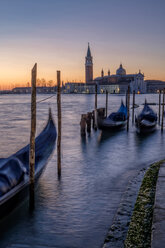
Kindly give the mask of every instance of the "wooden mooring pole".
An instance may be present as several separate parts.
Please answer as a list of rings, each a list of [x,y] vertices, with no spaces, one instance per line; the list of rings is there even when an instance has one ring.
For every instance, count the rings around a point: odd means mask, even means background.
[[[125,106],[127,107],[128,94],[128,90],[126,91],[125,102]]]
[[[58,122],[58,129],[57,146],[57,163],[58,175],[60,178],[61,174],[61,82],[60,71],[57,71],[57,106]]]
[[[29,164],[30,173],[29,174],[30,176],[29,181],[30,179],[29,196],[29,206],[30,210],[33,210],[35,206],[34,188],[35,184],[35,142],[36,124],[36,87],[37,69],[37,64],[35,64],[32,70],[31,75],[32,73],[31,84],[31,130],[30,139]]]
[[[85,136],[86,134],[86,114],[82,114],[81,116],[80,127],[81,136]]]
[[[164,100],[165,89],[163,89],[163,99],[162,112],[162,116],[161,129],[162,133],[163,132],[164,118],[164,104],[165,98]]]
[[[95,111],[93,109],[92,114],[92,126],[94,130],[95,127]]]
[[[97,130],[97,84],[95,84],[95,104],[94,117],[94,129]]]
[[[135,100],[135,90],[133,90],[133,97],[132,110],[132,124],[134,124],[134,114]]]
[[[97,109],[97,84],[95,84],[95,109]]]
[[[161,90],[159,90],[159,107],[158,118],[159,126],[160,124],[160,120],[161,106]]]
[[[108,91],[106,89],[106,114],[105,114],[107,118],[108,105]]]
[[[130,86],[128,86],[127,97],[127,132],[129,129],[129,112],[130,98]]]
[[[90,133],[91,131],[91,125],[92,113],[90,112],[88,112],[86,116],[86,120],[87,132]]]

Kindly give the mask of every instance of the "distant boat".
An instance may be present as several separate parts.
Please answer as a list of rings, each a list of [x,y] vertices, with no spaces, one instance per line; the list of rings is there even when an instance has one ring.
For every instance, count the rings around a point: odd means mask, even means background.
[[[116,112],[111,113],[107,118],[101,119],[98,120],[98,125],[100,129],[113,130],[119,130],[125,127],[125,126],[127,122],[127,106],[126,108],[123,102],[121,102],[121,105],[118,111]]]
[[[157,103],[153,102],[148,103],[146,104],[149,105],[157,105]],[[147,103],[145,103],[141,104],[144,105]]]
[[[157,119],[157,114],[151,109],[147,103],[146,101],[143,109],[139,115],[135,118],[136,128],[138,133],[143,133],[143,134],[152,132],[156,129]]]
[[[13,155],[7,158],[0,159],[0,218],[1,218],[13,210],[16,205],[21,201],[28,195],[29,183],[29,145],[26,146]],[[52,118],[51,112],[50,110],[48,121],[45,127],[36,139],[35,148],[35,180],[36,182],[43,171],[47,163],[50,156],[54,150],[57,133],[56,132],[56,128]]]
[[[134,108],[138,108],[140,106],[138,104],[134,104]],[[133,109],[133,107],[130,108]]]

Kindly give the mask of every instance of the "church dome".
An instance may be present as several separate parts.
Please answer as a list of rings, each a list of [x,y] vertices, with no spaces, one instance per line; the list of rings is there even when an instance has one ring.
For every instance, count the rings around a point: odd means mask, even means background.
[[[120,64],[120,66],[116,71],[116,75],[126,75],[126,71],[122,66],[122,64]]]

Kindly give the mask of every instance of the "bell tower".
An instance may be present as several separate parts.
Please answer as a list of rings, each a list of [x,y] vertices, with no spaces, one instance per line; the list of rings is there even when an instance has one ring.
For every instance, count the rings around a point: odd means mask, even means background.
[[[88,44],[87,55],[85,59],[85,80],[86,84],[87,84],[93,81],[93,58],[92,58],[90,49],[89,42]]]

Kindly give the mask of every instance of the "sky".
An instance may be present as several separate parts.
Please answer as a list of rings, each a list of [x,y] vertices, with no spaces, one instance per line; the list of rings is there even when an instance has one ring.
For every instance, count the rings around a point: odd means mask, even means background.
[[[62,79],[64,82],[71,81],[85,82],[85,59],[88,42],[90,43],[91,52],[93,57],[94,71],[94,77],[100,76],[103,67],[105,75],[110,68],[111,74],[115,74],[121,62],[128,73],[136,73],[141,69],[145,76],[145,79],[154,79],[165,80],[165,1],[163,0],[59,0],[0,0],[0,84],[5,86],[9,85],[24,84],[31,81],[31,70],[36,61],[38,65],[37,77],[41,79],[52,80],[56,82],[56,71],[61,70]]]

